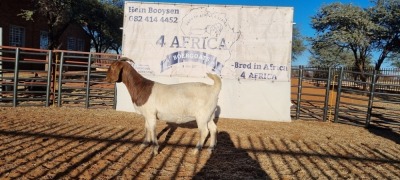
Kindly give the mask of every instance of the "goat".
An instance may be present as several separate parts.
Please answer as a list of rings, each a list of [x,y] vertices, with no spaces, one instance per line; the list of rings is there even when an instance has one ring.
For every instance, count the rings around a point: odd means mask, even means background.
[[[200,134],[200,138],[194,150],[194,155],[202,148],[205,140],[210,132],[210,143],[209,150],[212,151],[215,147],[217,141],[216,137],[217,127],[214,122],[215,112],[217,106],[218,96],[221,89],[221,80],[218,75],[207,73],[207,76],[214,81],[213,85],[197,82],[174,84],[169,85],[156,82],[145,78],[134,69],[128,61],[133,61],[127,58],[123,58],[112,63],[107,72],[106,81],[112,83],[119,82],[123,82],[127,88],[135,108],[139,113],[143,115],[145,119],[145,139],[140,147],[145,147],[149,145],[153,145],[153,153],[157,155],[159,147],[155,131],[157,119],[172,123],[184,123],[195,120]]]

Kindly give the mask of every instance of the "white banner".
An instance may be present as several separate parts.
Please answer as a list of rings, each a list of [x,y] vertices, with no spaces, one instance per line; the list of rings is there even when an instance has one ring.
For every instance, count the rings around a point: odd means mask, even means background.
[[[126,2],[125,7],[124,28],[123,55],[132,59],[141,67],[140,72],[146,75],[169,76],[183,76],[196,77],[203,76],[207,72],[213,72],[219,74],[224,78],[235,79],[279,81],[289,82],[291,55],[291,40],[293,8],[263,7],[221,6],[153,3]]]
[[[164,83],[174,83],[198,81],[212,83],[206,77],[206,72],[212,72],[221,75],[223,83],[219,101],[220,117],[281,121],[290,121],[290,75],[293,7],[231,6],[157,3],[147,3],[126,1],[124,11],[123,44],[123,56],[131,58],[135,61],[135,69],[141,74],[152,80]],[[126,99],[127,92],[118,85],[118,100]],[[117,109],[130,111],[132,107],[118,102]]]

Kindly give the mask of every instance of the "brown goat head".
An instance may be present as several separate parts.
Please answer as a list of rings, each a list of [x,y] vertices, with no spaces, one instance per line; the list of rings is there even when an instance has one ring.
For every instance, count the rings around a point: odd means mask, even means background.
[[[123,62],[119,61],[114,61],[110,66],[107,72],[106,78],[105,81],[111,83],[120,82],[121,80],[120,76],[122,68],[123,68],[124,64]]]

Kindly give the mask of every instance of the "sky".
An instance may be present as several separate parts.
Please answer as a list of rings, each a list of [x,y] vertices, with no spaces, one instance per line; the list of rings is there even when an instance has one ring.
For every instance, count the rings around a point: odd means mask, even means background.
[[[338,2],[345,4],[351,4],[365,8],[369,7],[373,5],[369,0],[312,0],[250,0],[143,0],[141,1],[154,2],[182,3],[197,4],[205,4],[234,5],[257,6],[269,6],[290,7],[294,7],[294,17],[293,21],[299,29],[302,36],[307,37],[314,37],[315,32],[311,26],[311,17],[315,15],[321,7],[321,6],[333,3]],[[294,66],[303,65],[307,65],[310,54],[306,50],[296,61],[291,64]]]

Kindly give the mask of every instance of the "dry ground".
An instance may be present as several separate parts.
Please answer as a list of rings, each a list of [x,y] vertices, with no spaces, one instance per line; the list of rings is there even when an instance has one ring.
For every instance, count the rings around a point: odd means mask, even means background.
[[[191,153],[198,139],[198,134],[195,125],[169,126],[163,122],[159,122],[157,129],[160,146],[160,154],[153,156],[150,148],[139,149],[143,136],[143,120],[141,116],[132,113],[95,109],[72,108],[19,107],[17,108],[0,108],[0,179],[166,179],[356,179],[400,179],[400,144],[396,143],[399,135],[379,132],[359,127],[335,123],[306,121],[299,120],[287,123],[226,119],[218,119],[218,144],[216,150],[211,154],[205,149],[195,156]]]

